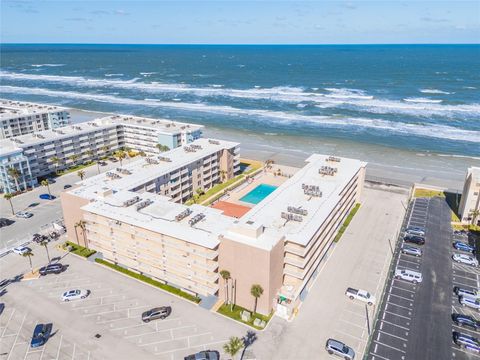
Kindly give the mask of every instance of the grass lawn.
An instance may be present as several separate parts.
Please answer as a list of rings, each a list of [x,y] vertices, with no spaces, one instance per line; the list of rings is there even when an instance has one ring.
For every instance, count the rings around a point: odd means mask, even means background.
[[[130,270],[105,260],[97,258],[95,260],[96,262],[106,266],[131,277],[142,281],[146,283],[154,286],[176,295],[186,299],[195,303],[198,303],[202,300],[198,297],[185,292],[173,286],[155,280],[149,277]]]
[[[349,224],[358,210],[361,204],[357,203],[348,215],[334,239],[334,242],[338,242],[347,228]]]
[[[71,252],[77,255],[87,258],[92,255],[96,253],[96,251],[91,249],[88,249],[77,244],[71,242],[66,242],[63,246],[65,250],[67,246],[71,246],[72,247],[72,251]]]
[[[418,198],[420,197],[429,198],[438,196],[441,197],[445,197],[445,193],[443,191],[439,190],[426,189],[420,188],[416,188],[415,190],[414,197]]]
[[[231,305],[224,304],[216,311],[221,314],[248,325],[256,329],[260,330],[264,329],[253,325],[253,321],[257,318],[264,320],[267,324],[271,318],[273,313],[268,316],[265,316],[257,313],[253,315],[253,312],[249,310],[236,305],[233,307],[233,311],[231,311]],[[248,322],[242,321],[240,313],[245,310],[251,313],[251,320]]]
[[[97,164],[93,161],[87,163],[76,165],[67,169],[59,171],[56,175],[56,176],[60,176],[77,171],[91,166]]]

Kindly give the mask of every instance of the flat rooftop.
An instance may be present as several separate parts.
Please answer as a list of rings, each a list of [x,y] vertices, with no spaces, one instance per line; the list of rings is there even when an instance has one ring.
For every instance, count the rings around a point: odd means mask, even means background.
[[[0,100],[0,120],[5,120],[33,114],[39,114],[53,112],[68,111],[68,109],[66,108],[56,106],[39,104],[27,102],[23,102],[1,99]]]
[[[81,208],[86,211],[145,229],[173,237],[211,249],[216,248],[219,244],[219,235],[233,224],[234,219],[221,214],[220,210],[197,205],[187,206],[170,201],[167,197],[146,192],[141,194],[127,191],[121,191],[101,200],[94,201]],[[143,202],[149,204],[137,211],[137,206]],[[130,206],[124,206],[124,202],[134,199]],[[191,223],[195,216],[199,221]],[[182,213],[187,216],[178,217]]]
[[[182,146],[163,153],[159,156],[141,158],[122,167],[123,172],[114,170],[91,177],[77,183],[79,186],[69,192],[77,196],[90,199],[94,199],[108,189],[116,191],[126,191],[131,190],[159,177],[179,169],[184,166],[194,162],[223,149],[231,149],[239,145],[239,143],[201,138],[196,140],[186,147],[192,148],[192,145],[197,147],[196,151],[186,151]],[[170,159],[170,161],[163,161],[158,158]],[[108,175],[110,173],[117,174],[113,177]],[[156,162],[152,164],[152,160]]]
[[[336,161],[329,161],[330,156],[313,154],[306,160],[307,164],[274,191],[255,206],[237,221],[234,228],[225,235],[229,239],[256,244],[261,247],[271,248],[283,237],[290,241],[303,245],[307,244],[319,228],[329,216],[341,197],[341,192],[345,187],[366,163],[355,159],[335,157]],[[318,172],[323,166],[325,171],[322,173]],[[330,171],[334,175],[327,175]]]

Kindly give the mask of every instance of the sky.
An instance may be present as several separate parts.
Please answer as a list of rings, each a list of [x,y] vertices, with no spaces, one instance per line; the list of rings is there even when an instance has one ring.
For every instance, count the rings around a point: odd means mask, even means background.
[[[232,1],[228,0],[206,1],[95,1],[90,0],[76,1],[65,0],[61,1],[40,0],[30,1],[0,0],[0,39],[2,43],[86,43],[181,44],[324,44],[427,43],[480,43],[480,1],[323,1]]]

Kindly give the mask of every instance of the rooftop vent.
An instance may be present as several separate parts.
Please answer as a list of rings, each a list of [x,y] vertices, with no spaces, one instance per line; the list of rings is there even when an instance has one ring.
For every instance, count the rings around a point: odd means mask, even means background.
[[[199,222],[200,221],[204,218],[205,218],[205,214],[202,213],[195,215],[193,218],[188,221],[189,225],[192,226]]]
[[[336,172],[337,174],[338,169],[334,167],[326,166],[321,166],[321,167],[319,170],[319,174],[323,175],[334,176]]]
[[[301,207],[288,206],[287,209],[287,211],[294,214],[306,216],[308,215],[308,211],[306,209],[302,209]]]
[[[172,160],[170,158],[162,156],[160,156],[157,158],[161,161],[167,162],[171,162]]]
[[[319,186],[313,185],[302,184],[302,188],[304,192],[305,195],[316,197],[322,197],[322,193],[319,188]]]
[[[211,144],[218,145],[220,145],[220,142],[218,140],[214,140],[210,139],[207,141]]]
[[[12,138],[11,140],[17,143],[22,144],[23,144],[23,141],[19,140],[21,139],[16,138]]]
[[[202,146],[197,144],[191,144],[190,147],[196,150],[201,150],[202,148]]]
[[[122,177],[117,174],[112,172],[106,172],[106,176],[109,178],[114,179],[119,179]]]
[[[187,208],[175,217],[175,220],[178,222],[190,215],[192,212],[192,210],[188,208]]]
[[[72,128],[76,130],[81,130],[83,129],[79,126],[77,126],[73,125]]]
[[[288,221],[294,221],[301,222],[303,221],[303,217],[300,215],[290,213],[286,212],[282,212],[280,217]]]
[[[136,196],[132,198],[123,202],[123,206],[126,207],[127,207],[133,204],[139,202],[137,201],[141,201],[140,200],[139,196]]]
[[[152,204],[153,202],[154,201],[150,199],[146,199],[148,200],[145,200],[141,202],[136,205],[136,210],[138,211]]]
[[[116,168],[116,171],[120,173],[125,175],[129,175],[132,174],[131,171],[130,171],[126,169],[118,168]]]
[[[148,164],[158,164],[158,161],[155,159],[151,157],[146,157],[145,160]]]
[[[334,162],[339,162],[342,160],[338,157],[333,156],[329,156],[327,159],[327,161]]]
[[[41,134],[36,134],[33,136],[35,136],[40,139],[46,139],[44,138],[46,137]]]
[[[191,146],[185,146],[183,147],[184,151],[189,152],[196,152],[196,149]]]

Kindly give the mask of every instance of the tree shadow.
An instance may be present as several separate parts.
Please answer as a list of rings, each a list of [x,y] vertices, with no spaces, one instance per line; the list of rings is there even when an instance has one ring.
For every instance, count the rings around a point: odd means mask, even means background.
[[[242,360],[248,347],[252,345],[257,339],[257,337],[256,332],[248,330],[246,335],[242,338],[244,345],[244,346],[240,359]]]

